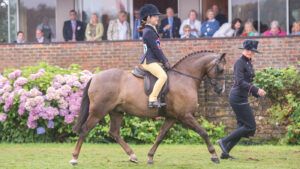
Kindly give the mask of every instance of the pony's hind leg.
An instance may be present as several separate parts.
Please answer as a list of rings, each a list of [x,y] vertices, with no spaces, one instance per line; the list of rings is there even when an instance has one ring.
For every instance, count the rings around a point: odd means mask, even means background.
[[[215,149],[211,142],[207,133],[204,128],[203,129],[192,114],[187,114],[185,117],[180,120],[184,125],[198,133],[204,140],[207,146],[208,150],[212,156],[211,155],[211,159],[214,163],[218,163],[220,162],[215,150]]]
[[[148,162],[146,163],[151,164],[153,164],[153,158],[156,151],[159,145],[162,141],[169,130],[174,124],[176,121],[175,119],[171,119],[167,118],[163,124],[160,129],[159,135],[158,135],[154,144],[148,153]]]
[[[81,147],[83,143],[85,138],[91,129],[93,129],[100,120],[100,119],[95,116],[94,116],[90,114],[88,117],[87,121],[85,122],[79,135],[79,136],[74,152],[72,154],[73,157],[71,161],[69,162],[73,165],[77,164],[77,160],[81,149]]]
[[[123,139],[120,134],[120,129],[122,122],[124,114],[120,112],[116,112],[114,111],[109,114],[110,116],[110,129],[109,133],[112,138],[119,144],[120,144],[122,148],[123,148],[127,155],[129,155],[129,160],[136,163],[138,162],[137,158],[135,154],[131,148]]]
[[[81,149],[81,147],[83,143],[85,138],[91,129],[92,129],[98,124],[100,120],[99,118],[95,116],[90,114],[88,117],[87,121],[84,124],[82,128],[82,130],[79,135],[78,141],[77,141],[75,149],[73,153],[72,154],[73,157],[71,161],[69,162],[73,165],[77,164],[77,160]]]

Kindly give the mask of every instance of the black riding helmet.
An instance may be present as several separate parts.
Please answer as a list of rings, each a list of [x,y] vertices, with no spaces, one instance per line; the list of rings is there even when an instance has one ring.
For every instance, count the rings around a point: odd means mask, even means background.
[[[159,14],[161,14],[156,6],[152,4],[145,4],[145,5],[141,7],[140,11],[140,15],[143,21],[144,20],[149,16],[161,15]]]

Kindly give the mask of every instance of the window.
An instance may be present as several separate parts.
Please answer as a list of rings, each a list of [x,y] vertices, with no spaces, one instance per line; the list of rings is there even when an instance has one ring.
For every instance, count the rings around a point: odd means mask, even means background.
[[[9,6],[8,5],[8,0],[0,0],[0,43],[4,42],[8,42],[8,10]]]
[[[238,0],[232,0],[232,21],[234,18],[238,18],[241,19],[244,23],[247,21],[252,21],[256,27],[257,30],[258,16],[258,0],[242,0],[244,1]]]
[[[128,5],[127,0],[109,0],[111,1],[103,0],[84,0],[82,1],[83,5],[82,18],[83,22],[88,23],[89,23],[89,20],[92,13],[97,13],[99,17],[99,20],[103,23],[104,29],[103,40],[106,40],[106,34],[109,23],[110,20],[113,19],[117,18],[117,15],[120,10],[125,10],[126,12],[130,12],[129,9]]]
[[[55,15],[56,1],[54,0],[20,0],[20,7],[19,9],[20,13],[19,17],[20,23],[20,30],[24,32],[25,34],[26,40],[29,42],[35,42],[35,31],[41,23],[45,23],[49,25],[51,29],[52,33],[52,37],[51,35],[52,41],[53,41],[55,37],[55,29],[56,25],[55,20]]]
[[[277,20],[279,23],[282,30],[286,31],[287,26],[286,13],[287,12],[286,5],[286,0],[260,0],[260,13],[261,29],[261,33],[265,31],[264,30],[269,28],[270,27],[270,23],[274,20]]]
[[[296,21],[300,21],[300,5],[299,0],[289,0],[289,28],[291,33],[292,24]]]

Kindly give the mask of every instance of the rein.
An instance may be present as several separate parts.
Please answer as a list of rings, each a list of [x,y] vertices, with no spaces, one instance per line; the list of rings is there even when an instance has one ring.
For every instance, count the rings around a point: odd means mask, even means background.
[[[169,70],[172,71],[184,76],[197,80],[202,81],[202,78],[200,78],[190,75],[183,73],[172,68],[172,69]]]
[[[184,76],[197,80],[201,81],[204,79],[200,78],[187,74],[184,73],[176,70],[172,68],[170,69],[169,70],[177,73]],[[204,76],[205,76],[209,79],[211,84],[213,85],[213,79],[212,79],[206,75],[214,68],[217,69],[216,65],[217,66],[219,62],[217,60],[216,63],[211,67],[210,67]],[[224,78],[218,78],[218,80],[226,80],[225,76]]]

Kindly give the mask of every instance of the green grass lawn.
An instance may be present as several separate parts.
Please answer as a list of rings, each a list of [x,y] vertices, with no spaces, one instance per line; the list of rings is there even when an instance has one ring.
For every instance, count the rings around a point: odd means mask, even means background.
[[[147,165],[147,153],[151,146],[152,145],[131,145],[137,155],[139,160],[139,164],[129,163],[128,158],[119,145],[113,144],[108,145],[106,144],[83,144],[82,150],[79,159],[79,164],[74,167],[68,163],[71,158],[71,154],[75,144],[0,144],[0,169],[72,169],[88,169],[92,168],[103,169],[128,169],[126,168],[141,169],[211,169],[215,168],[222,169],[251,169],[255,168],[260,169],[300,169],[300,146],[273,146],[269,145],[259,146],[238,146],[232,151],[232,155],[238,158],[237,160],[221,160],[221,164],[213,164],[210,160],[210,156],[205,146],[203,145],[162,145],[159,147],[155,157],[155,163],[152,165]],[[220,153],[220,149],[216,146],[218,154]]]

